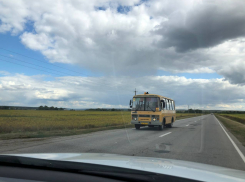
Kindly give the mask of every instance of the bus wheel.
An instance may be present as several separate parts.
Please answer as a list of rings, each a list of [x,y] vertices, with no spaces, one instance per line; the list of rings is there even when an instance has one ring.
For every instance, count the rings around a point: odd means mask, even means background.
[[[137,130],[140,129],[140,125],[136,124],[135,123],[135,127]]]
[[[159,130],[163,130],[163,126],[164,128],[163,124],[161,125],[159,125]]]
[[[172,128],[173,124],[173,117],[172,120],[170,124],[167,125],[169,126],[167,127]]]

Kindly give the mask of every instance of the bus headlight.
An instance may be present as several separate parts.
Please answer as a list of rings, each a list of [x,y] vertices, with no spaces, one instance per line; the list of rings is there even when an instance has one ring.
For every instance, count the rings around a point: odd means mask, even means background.
[[[152,120],[155,121],[159,121],[159,115],[152,115]]]
[[[138,121],[137,120],[137,115],[132,115],[132,120]]]

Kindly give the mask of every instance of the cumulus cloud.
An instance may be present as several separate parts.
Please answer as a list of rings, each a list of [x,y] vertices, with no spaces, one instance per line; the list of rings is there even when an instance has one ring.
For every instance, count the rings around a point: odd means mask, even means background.
[[[206,0],[194,3],[190,3],[188,8],[179,7],[179,1],[173,1],[172,3],[176,4],[177,7],[172,11],[168,13],[168,21],[161,23],[162,28],[155,32],[163,36],[163,39],[157,44],[163,47],[175,47],[177,51],[182,52],[196,49],[201,48],[212,47],[221,43],[227,40],[245,36],[245,11],[243,11],[245,7],[245,1],[239,0],[230,0],[222,1],[222,5],[219,0],[211,1]]]
[[[45,81],[45,77],[41,76],[28,76],[17,74],[18,75],[0,77],[0,96],[2,104],[11,105],[29,105],[33,106],[44,105],[44,104],[70,108],[82,108],[115,107],[117,108],[122,107],[127,108],[129,101],[132,97],[134,88],[137,88],[139,94],[147,91],[150,93],[156,93],[156,90],[161,90],[157,93],[175,99],[177,108],[186,108],[187,105],[197,108],[205,108],[240,109],[245,106],[243,103],[243,99],[245,99],[245,88],[230,84],[228,81],[222,81],[222,79],[213,79],[209,80],[205,79],[186,79],[185,77],[169,76],[155,76],[132,79],[129,77],[121,77],[117,78],[113,77],[58,77],[52,81]],[[225,105],[229,105],[230,107],[225,108]]]
[[[2,32],[6,32],[10,31],[14,34],[19,33],[21,41],[28,48],[39,51],[48,58],[49,62],[60,62],[70,64],[77,64],[94,72],[102,72],[106,74],[129,75],[141,76],[145,74],[151,75],[157,72],[158,69],[164,69],[173,72],[204,73],[202,72],[211,73],[220,63],[215,54],[207,54],[208,50],[204,50],[199,48],[214,47],[219,45],[227,40],[244,36],[244,22],[243,1],[226,1],[221,4],[217,1],[213,2],[201,1],[160,1],[156,0],[150,1],[126,1],[121,0],[113,1],[98,0],[88,1],[47,1],[37,2],[25,0],[16,2],[1,1],[1,12],[0,10],[1,27],[8,26],[8,29],[2,28]],[[118,7],[129,9],[126,13],[118,11]],[[32,30],[28,32],[24,30],[27,26],[31,26]],[[180,53],[187,50],[188,52]]]
[[[219,73],[225,76],[226,79],[224,80],[229,80],[231,83],[236,84],[244,85],[245,83],[245,64],[244,60],[237,60],[228,65],[224,66],[223,68],[219,70]]]
[[[27,21],[26,18],[29,14],[28,9],[24,8],[23,10],[23,2],[21,1],[5,1],[1,0],[0,3],[0,26],[0,33],[4,33],[9,31],[13,34],[11,35],[15,35],[21,31],[23,31],[25,27],[26,21]],[[15,12],[12,11],[14,10]]]
[[[24,33],[23,33],[20,37],[23,43],[27,46],[33,49],[34,50],[45,50],[51,48],[53,48],[52,39],[50,39],[47,35],[42,33],[43,34],[34,34],[26,32]]]

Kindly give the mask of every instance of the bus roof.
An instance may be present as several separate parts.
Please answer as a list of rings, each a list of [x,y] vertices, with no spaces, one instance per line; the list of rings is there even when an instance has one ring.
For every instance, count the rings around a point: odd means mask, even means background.
[[[133,98],[142,97],[160,97],[160,99],[167,99],[173,101],[175,100],[159,95],[155,94],[139,94],[134,96],[133,97]]]

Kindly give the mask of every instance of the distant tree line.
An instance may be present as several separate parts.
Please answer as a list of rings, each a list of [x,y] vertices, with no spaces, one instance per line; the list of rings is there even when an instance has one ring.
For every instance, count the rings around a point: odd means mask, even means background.
[[[102,108],[98,108],[94,109],[92,108],[90,109],[86,109],[86,111],[131,111],[131,109],[119,109],[111,108],[113,109]]]
[[[18,106],[0,106],[0,110],[35,110],[38,108],[36,107],[32,107]]]
[[[195,109],[196,110],[192,109],[188,109],[190,110],[185,111],[185,113],[203,113],[203,110]]]
[[[207,113],[211,113],[215,111],[204,110],[194,109],[190,109],[188,110],[176,110],[177,113],[202,113],[206,114]]]
[[[204,110],[194,109],[196,110],[192,109],[188,109],[190,110],[176,110],[177,113],[202,113],[206,114],[211,113],[215,113],[230,114],[245,114],[245,111],[233,111],[217,110]]]
[[[202,113],[207,112],[202,110],[196,109],[190,109],[188,110],[176,110],[177,113]]]
[[[49,107],[45,105],[46,106],[41,106],[43,105],[39,106],[37,110],[64,110],[64,108],[60,107],[62,108],[52,107],[54,106]]]
[[[8,106],[0,106],[0,110],[9,110],[11,108]]]
[[[226,114],[245,114],[245,111],[219,111],[219,113]]]

